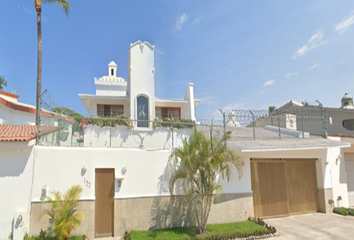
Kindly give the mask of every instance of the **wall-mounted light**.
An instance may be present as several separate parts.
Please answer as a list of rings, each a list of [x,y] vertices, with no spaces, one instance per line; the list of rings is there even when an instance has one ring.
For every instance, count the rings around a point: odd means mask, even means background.
[[[82,170],[83,173],[86,173],[87,171],[87,167],[85,166],[83,166],[81,170]]]
[[[21,223],[23,219],[22,215],[18,215],[17,220],[16,218],[16,223],[19,224]]]
[[[342,200],[342,198],[343,197],[339,196],[337,198],[338,201]]]
[[[127,167],[123,167],[122,169],[122,173],[125,174],[127,170]]]

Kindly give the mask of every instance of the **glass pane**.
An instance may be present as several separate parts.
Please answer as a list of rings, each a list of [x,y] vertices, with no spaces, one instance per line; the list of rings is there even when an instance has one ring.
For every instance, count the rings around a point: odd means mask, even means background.
[[[155,117],[157,118],[161,118],[161,110],[160,109],[156,109],[155,112]]]
[[[176,120],[179,119],[180,119],[180,111],[178,110],[176,110],[175,109],[174,114]]]
[[[99,106],[98,109],[98,116],[103,117],[104,115],[103,106]]]
[[[110,117],[110,105],[104,105],[104,117]]]
[[[123,108],[122,107],[118,107],[118,115],[123,115]]]
[[[148,118],[149,120],[148,111],[148,99],[145,97],[138,97],[137,100],[137,121],[138,119],[137,126],[140,127],[148,127]]]
[[[117,115],[117,108],[115,107],[111,107],[111,115],[112,117],[116,117]]]
[[[167,110],[167,108],[163,108],[161,109],[162,111],[162,118],[164,119],[168,117]]]
[[[173,114],[173,110],[171,109],[169,109],[168,112],[168,117],[169,119],[173,119],[174,118]]]

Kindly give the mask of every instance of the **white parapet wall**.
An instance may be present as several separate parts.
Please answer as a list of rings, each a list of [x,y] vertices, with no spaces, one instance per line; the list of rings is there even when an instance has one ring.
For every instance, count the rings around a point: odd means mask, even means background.
[[[145,131],[136,131],[132,129],[128,129],[126,126],[110,127],[104,127],[88,125],[85,130],[84,137],[84,147],[101,147],[124,148],[133,148],[149,150],[168,150],[182,145],[182,139],[189,136],[194,131],[191,129],[172,129],[162,127],[151,130]]]

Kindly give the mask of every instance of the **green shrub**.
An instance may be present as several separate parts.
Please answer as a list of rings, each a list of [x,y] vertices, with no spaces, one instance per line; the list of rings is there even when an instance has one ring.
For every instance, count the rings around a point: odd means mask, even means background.
[[[354,209],[349,208],[347,209],[348,211],[348,215],[354,216]]]
[[[348,209],[343,207],[335,207],[333,211],[335,213],[346,216],[349,214]]]

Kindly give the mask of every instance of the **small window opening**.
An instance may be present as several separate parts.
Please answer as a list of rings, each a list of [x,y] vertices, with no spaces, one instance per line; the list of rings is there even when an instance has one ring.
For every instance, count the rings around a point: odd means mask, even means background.
[[[114,76],[114,69],[111,69],[111,76]]]

